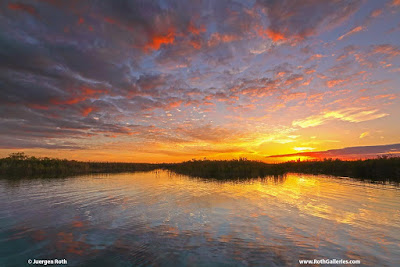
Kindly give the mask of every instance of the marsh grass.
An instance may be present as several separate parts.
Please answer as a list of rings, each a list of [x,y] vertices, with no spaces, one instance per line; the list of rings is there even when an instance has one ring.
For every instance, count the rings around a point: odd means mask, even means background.
[[[292,172],[316,174],[323,174],[339,176],[344,176],[368,180],[385,181],[393,181],[399,183],[400,181],[400,157],[391,157],[383,156],[372,159],[345,161],[337,159],[326,159],[319,161],[288,162],[280,164],[286,170]]]
[[[166,164],[128,163],[98,162],[83,162],[63,159],[30,157],[22,153],[12,153],[8,157],[0,159],[0,176],[11,178],[20,177],[57,177],[78,174],[127,172],[146,171],[161,169],[172,171],[179,174],[188,175],[193,177],[219,179],[221,180],[230,179],[260,178],[268,176],[281,176],[287,173],[325,174],[329,175],[350,177],[375,181],[385,181],[400,182],[400,157],[380,157],[373,159],[350,161],[346,161],[335,159],[326,159],[318,161],[295,161],[283,163],[271,164],[258,161],[253,161],[243,158],[231,160],[193,160],[180,163]]]
[[[158,168],[158,165],[154,164],[138,163],[122,163],[100,162],[84,162],[72,160],[60,159],[44,157],[42,158],[28,156],[23,153],[12,153],[8,157],[0,159],[0,176],[13,178],[18,177],[62,177],[77,174],[100,173],[129,172],[142,171],[149,171]]]
[[[193,176],[204,178],[230,179],[235,178],[261,178],[270,175],[281,175],[286,172],[276,164],[268,164],[257,161],[252,161],[242,158],[241,159],[225,160],[195,160],[173,164],[168,164],[166,168],[177,173]]]
[[[400,157],[380,157],[373,159],[360,160],[352,161],[345,161],[337,159],[327,159],[316,161],[296,161],[274,164],[270,164],[257,161],[250,161],[245,159],[212,161],[213,160],[195,160],[174,164],[170,164],[166,166],[168,169],[181,174],[205,178],[229,179],[236,178],[251,178],[264,177],[270,175],[278,176],[287,173],[327,174],[325,175],[344,176],[375,181],[387,181],[400,182]]]

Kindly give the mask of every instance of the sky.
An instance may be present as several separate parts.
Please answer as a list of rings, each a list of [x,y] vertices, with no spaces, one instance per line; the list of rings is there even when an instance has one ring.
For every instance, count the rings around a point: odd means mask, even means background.
[[[216,1],[193,0],[189,1],[77,1],[34,0],[26,1],[5,1],[0,2],[0,158],[21,150],[30,155],[97,161],[148,162],[177,162],[193,159],[229,159],[242,157],[269,162],[277,162],[297,158],[308,159],[330,157],[348,159],[400,153],[400,1],[322,1],[318,0]]]

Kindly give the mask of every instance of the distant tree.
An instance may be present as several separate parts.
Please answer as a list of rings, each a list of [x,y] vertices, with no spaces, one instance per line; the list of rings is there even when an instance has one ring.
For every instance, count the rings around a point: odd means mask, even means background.
[[[29,157],[23,152],[15,152],[17,153],[13,153],[9,154],[9,158],[13,160],[25,160]]]

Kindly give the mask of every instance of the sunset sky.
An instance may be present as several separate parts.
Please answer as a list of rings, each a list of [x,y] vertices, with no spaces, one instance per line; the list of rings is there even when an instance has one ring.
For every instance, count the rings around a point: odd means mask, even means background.
[[[270,162],[276,162],[293,158],[318,158],[323,157],[360,158],[390,153],[400,153],[400,1],[324,1],[318,0],[222,1],[80,1],[33,0],[29,1],[0,1],[0,158],[18,150],[34,156],[46,156],[81,160],[139,162],[177,162],[194,158],[227,159],[242,157]]]

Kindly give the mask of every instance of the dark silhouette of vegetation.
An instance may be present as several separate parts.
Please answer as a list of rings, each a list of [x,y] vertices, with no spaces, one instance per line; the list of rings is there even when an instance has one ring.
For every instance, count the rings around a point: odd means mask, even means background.
[[[0,175],[7,177],[28,177],[39,176],[56,177],[77,174],[147,171],[158,169],[166,169],[180,174],[203,178],[223,179],[248,178],[255,178],[273,175],[278,176],[291,172],[299,173],[322,174],[351,177],[371,180],[400,182],[400,157],[380,157],[373,159],[350,161],[345,161],[337,159],[326,159],[319,161],[296,161],[274,164],[269,164],[258,161],[252,161],[242,158],[235,160],[193,160],[181,163],[167,164],[123,163],[93,162],[82,162],[71,160],[63,160],[45,157],[45,158],[30,157],[22,153],[14,153],[0,160]]]
[[[319,161],[311,161],[289,162],[280,164],[288,171],[292,172],[316,174],[325,174],[339,176],[344,176],[369,180],[388,181],[400,182],[400,157],[394,157],[382,156],[377,158],[372,159],[349,161],[345,161],[337,159],[326,159]]]
[[[373,159],[350,161],[345,161],[337,159],[326,159],[319,161],[293,161],[284,163],[270,164],[257,161],[251,161],[244,159],[224,161],[199,160],[195,160],[174,164],[168,165],[167,168],[177,173],[206,178],[235,178],[264,177],[267,175],[280,175],[291,172],[296,173],[323,174],[339,176],[344,176],[363,179],[381,181],[389,181],[400,182],[400,157],[384,157]]]
[[[30,157],[21,152],[10,154],[8,157],[0,159],[0,174],[4,177],[57,177],[77,174],[96,173],[128,172],[143,171],[150,171],[160,167],[156,164],[136,163],[120,163],[98,162],[83,162],[72,160],[60,159],[44,157],[45,158]]]
[[[253,178],[264,177],[268,175],[281,175],[286,172],[281,167],[276,164],[268,164],[257,161],[251,161],[244,158],[229,160],[193,160],[185,162],[173,164],[169,164],[164,167],[175,172],[181,174],[204,178],[230,179],[235,178]]]

